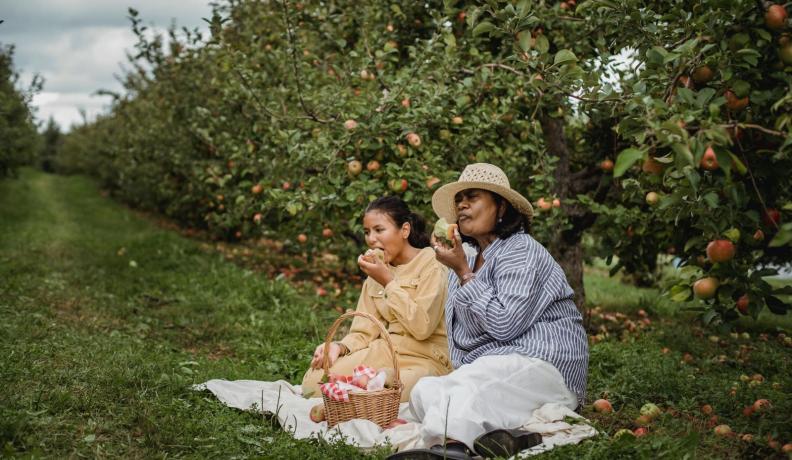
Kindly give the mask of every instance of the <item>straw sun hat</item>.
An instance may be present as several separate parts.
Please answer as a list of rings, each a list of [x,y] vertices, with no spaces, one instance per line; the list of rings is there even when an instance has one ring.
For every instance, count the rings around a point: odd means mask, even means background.
[[[457,181],[447,184],[438,189],[432,196],[432,206],[436,214],[450,223],[457,221],[456,213],[455,196],[458,192],[468,189],[484,189],[498,194],[511,203],[516,210],[530,219],[533,215],[533,208],[528,200],[510,187],[509,181],[505,173],[497,166],[486,163],[477,163],[466,166]]]

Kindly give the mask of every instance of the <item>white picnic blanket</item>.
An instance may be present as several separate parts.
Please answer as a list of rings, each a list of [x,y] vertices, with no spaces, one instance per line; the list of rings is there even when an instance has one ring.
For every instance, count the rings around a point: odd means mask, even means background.
[[[406,402],[401,404],[398,416],[409,423],[384,430],[374,423],[367,420],[356,419],[341,423],[329,430],[326,422],[315,423],[309,419],[309,412],[312,407],[322,402],[321,398],[303,399],[300,386],[283,381],[270,382],[247,380],[230,381],[219,379],[214,379],[192,387],[196,390],[208,390],[227,406],[243,410],[262,411],[276,415],[281,427],[298,439],[320,437],[332,442],[342,436],[345,442],[364,448],[389,444],[398,450],[425,447],[419,435],[420,423],[413,419]],[[561,404],[546,404],[534,411],[523,425],[524,429],[543,434],[543,443],[518,455],[522,458],[546,451],[556,446],[576,443],[597,435],[597,431],[589,425],[587,420]],[[565,421],[566,416],[576,420],[571,424]]]

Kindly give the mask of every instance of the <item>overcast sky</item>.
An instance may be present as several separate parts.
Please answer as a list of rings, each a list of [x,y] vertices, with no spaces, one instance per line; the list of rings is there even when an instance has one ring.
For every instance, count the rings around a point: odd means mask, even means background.
[[[36,72],[45,78],[43,91],[34,98],[38,119],[46,121],[52,115],[63,129],[81,121],[80,108],[84,109],[90,119],[107,108],[110,97],[93,95],[99,88],[121,92],[122,88],[114,75],[122,74],[121,65],[126,62],[125,51],[132,50],[135,42],[127,15],[128,6],[137,9],[145,25],[165,31],[174,20],[179,27],[200,27],[206,35],[207,25],[201,18],[211,16],[210,0],[124,0],[0,0],[0,42],[4,45],[15,44],[15,66],[21,75],[20,84],[26,87]]]

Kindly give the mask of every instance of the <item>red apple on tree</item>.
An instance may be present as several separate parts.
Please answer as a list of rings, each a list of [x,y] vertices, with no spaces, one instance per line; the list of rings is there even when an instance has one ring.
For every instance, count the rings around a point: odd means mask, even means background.
[[[709,260],[714,263],[723,263],[732,260],[736,251],[734,244],[729,239],[718,239],[710,242],[707,246],[706,253]]]
[[[348,130],[352,130],[357,129],[358,125],[357,121],[353,119],[349,119],[344,122],[344,128]]]
[[[412,147],[416,148],[421,146],[421,139],[419,135],[413,132],[409,132],[408,134],[407,132],[406,138],[408,142]]]
[[[738,112],[746,108],[750,102],[748,96],[741,98],[737,97],[735,93],[730,90],[728,90],[723,94],[726,99],[726,105],[729,110],[733,112]]]
[[[720,167],[719,166],[716,155],[714,151],[711,146],[708,146],[700,162],[700,168],[711,171],[716,170]]]
[[[776,227],[780,223],[781,217],[780,212],[776,209],[772,208],[768,208],[763,214],[762,219],[765,224],[769,227]]]
[[[719,279],[712,277],[705,277],[696,281],[693,285],[693,291],[695,296],[700,299],[709,299],[714,297],[716,291],[719,285]]]
[[[738,311],[744,315],[748,314],[749,301],[750,301],[748,294],[744,294],[738,298],[736,302],[736,307]]]
[[[380,169],[380,165],[379,161],[375,160],[372,160],[367,163],[366,169],[370,172],[374,172],[379,170]]]
[[[430,189],[440,182],[440,179],[434,176],[430,177],[426,179],[426,184],[427,188],[431,188]]]
[[[610,159],[604,159],[606,160],[601,161],[599,166],[601,170],[608,172],[612,171],[614,168],[614,162]]]
[[[773,30],[782,30],[786,25],[787,13],[783,5],[775,4],[769,7],[766,12],[765,17],[765,23],[767,27]]]
[[[389,188],[393,191],[399,193],[406,191],[408,187],[408,183],[406,179],[393,179],[389,181]]]
[[[255,215],[254,213],[253,219],[254,223],[259,224],[261,223],[263,217],[261,213],[256,213]]]
[[[712,69],[707,65],[703,65],[696,68],[691,74],[691,76],[694,82],[702,85],[707,83],[713,79],[714,73]]]
[[[288,191],[291,187],[291,186],[290,182],[287,181],[282,183],[282,188],[284,191]]]
[[[256,195],[261,194],[263,190],[263,186],[260,184],[256,184],[251,187],[251,193],[255,194]]]
[[[333,235],[333,231],[329,227],[325,227],[322,231],[322,236],[325,238],[331,238]]]
[[[308,241],[308,237],[304,234],[299,234],[297,237],[297,241],[302,244],[304,244]]]
[[[658,175],[663,173],[664,169],[664,165],[653,158],[649,157],[642,163],[642,171],[647,173],[652,174]]]

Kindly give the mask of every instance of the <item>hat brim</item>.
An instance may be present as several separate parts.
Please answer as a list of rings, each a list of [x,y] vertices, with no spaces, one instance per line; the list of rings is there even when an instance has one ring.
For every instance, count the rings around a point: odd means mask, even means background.
[[[454,200],[457,193],[467,189],[481,189],[496,193],[511,203],[515,208],[519,212],[531,220],[533,216],[533,207],[527,199],[513,189],[507,188],[487,182],[454,182],[442,186],[436,190],[432,197],[432,207],[438,217],[443,218],[450,223],[455,223],[457,220],[456,206]]]

